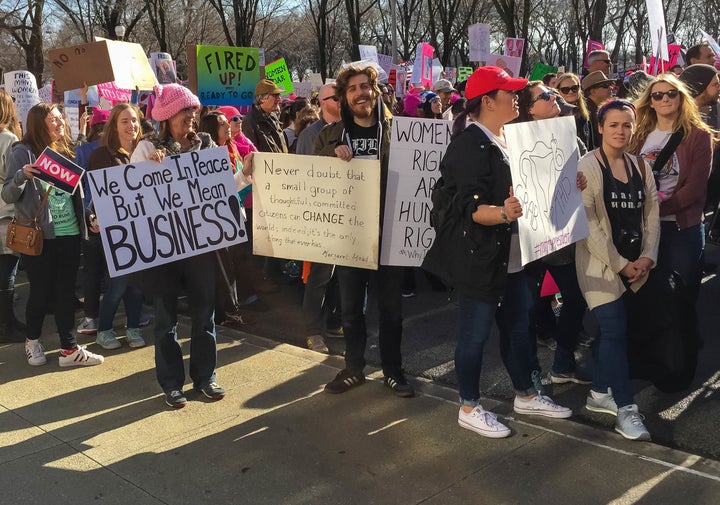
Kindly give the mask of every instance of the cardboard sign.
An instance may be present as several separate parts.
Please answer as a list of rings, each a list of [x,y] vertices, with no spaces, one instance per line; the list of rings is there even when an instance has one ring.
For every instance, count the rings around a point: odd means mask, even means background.
[[[155,74],[149,64],[143,48],[140,44],[108,40],[100,41],[50,50],[48,54],[57,90],[62,91],[81,88],[85,81],[89,85],[114,81],[120,88],[150,90],[158,84]]]
[[[486,61],[490,53],[490,25],[482,23],[479,23],[468,26],[469,42],[469,60],[475,62]]]
[[[575,119],[571,116],[505,125],[504,129],[508,145],[514,193],[522,203],[523,215],[518,221],[522,262],[523,266],[588,236],[589,230],[580,190],[576,187],[577,167],[578,162]]]
[[[531,81],[538,80],[542,80],[545,75],[549,73],[558,73],[558,67],[551,66],[543,63],[537,62],[533,67],[530,73],[529,80]]]
[[[97,85],[99,95],[105,98],[109,103],[116,104],[122,102],[131,102],[132,90],[119,88],[114,82],[109,82],[107,83],[102,83]]]
[[[67,193],[73,194],[77,188],[85,171],[84,169],[67,158],[48,147],[46,147],[36,161],[37,168],[41,173],[35,174],[36,177]]]
[[[503,69],[512,77],[519,77],[522,59],[521,57],[508,56],[491,54],[488,58],[487,65],[496,66]]]
[[[389,166],[383,228],[382,247],[380,261],[381,265],[420,266],[435,237],[435,233],[429,222],[429,215],[431,207],[430,193],[440,175],[439,169],[441,160],[450,141],[452,121],[403,117],[393,117]]]
[[[284,94],[291,94],[294,90],[293,84],[289,70],[284,58],[281,58],[265,65],[265,77],[273,81],[279,87],[284,89]]]
[[[380,195],[380,161],[374,160],[354,159],[347,163],[339,158],[267,153],[255,153],[254,162],[253,219],[253,252],[259,255],[372,269],[377,269],[378,264]]]
[[[525,40],[521,38],[506,38],[503,48],[503,56],[522,57],[523,52]]]
[[[170,54],[162,52],[152,52],[150,60],[153,68],[156,74],[159,84],[163,85],[177,82],[177,77],[174,63]]]
[[[457,81],[458,83],[466,81],[469,76],[473,73],[473,68],[471,67],[458,67]]]
[[[32,107],[40,102],[39,92],[34,74],[28,71],[13,71],[4,74],[5,89],[14,99],[15,106],[23,131],[26,131],[25,126],[28,112]],[[52,100],[48,102],[52,104]]]
[[[235,47],[225,46],[199,46],[188,46],[189,88],[197,95],[203,105],[252,105],[254,97],[254,89],[260,79],[260,70],[264,63],[264,58],[258,48]]]
[[[161,164],[149,161],[89,171],[87,175],[101,231],[101,235],[110,276],[123,275],[230,246],[247,240],[231,166],[225,146],[166,157]]]

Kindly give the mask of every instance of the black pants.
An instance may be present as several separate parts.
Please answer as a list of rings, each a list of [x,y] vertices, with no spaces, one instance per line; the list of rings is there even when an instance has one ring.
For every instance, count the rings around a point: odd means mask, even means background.
[[[90,235],[88,240],[82,241],[83,255],[83,274],[84,280],[83,284],[84,298],[84,313],[86,317],[94,319],[99,317],[100,298],[101,294],[103,280],[106,274],[107,269],[100,235]]]

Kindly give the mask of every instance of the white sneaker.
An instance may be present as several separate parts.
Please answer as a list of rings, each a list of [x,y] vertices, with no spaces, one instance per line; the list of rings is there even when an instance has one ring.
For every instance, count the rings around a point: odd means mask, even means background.
[[[98,329],[98,319],[94,318],[83,317],[80,321],[76,329],[76,333],[80,334],[89,335],[93,335],[97,333]]]
[[[104,357],[86,350],[86,346],[78,346],[73,354],[65,355],[61,352],[59,359],[59,364],[62,367],[77,366],[89,366],[102,364],[104,361]]]
[[[47,363],[47,359],[44,353],[44,349],[38,338],[35,340],[25,340],[25,348],[27,359],[29,364],[35,366],[43,365]]]
[[[503,438],[507,437],[511,434],[511,430],[506,426],[498,421],[494,413],[485,411],[479,404],[469,413],[464,412],[462,408],[459,409],[458,420],[459,426],[468,429],[486,437],[493,438]]]
[[[514,402],[514,411],[519,414],[538,415],[554,418],[568,418],[572,416],[571,409],[557,405],[550,397],[540,394],[528,399],[523,399],[516,396]]]

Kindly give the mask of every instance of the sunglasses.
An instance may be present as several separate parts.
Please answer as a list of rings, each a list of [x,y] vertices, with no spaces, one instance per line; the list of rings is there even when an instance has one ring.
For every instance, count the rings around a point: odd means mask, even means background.
[[[339,100],[337,96],[333,95],[326,97],[320,100],[323,101],[332,100],[336,102]]]
[[[576,93],[579,91],[580,87],[579,85],[575,85],[571,86],[563,87],[558,88],[563,94]]]
[[[610,83],[603,83],[605,84],[601,84],[591,87],[594,88],[602,88],[607,89],[611,87],[613,85]]]
[[[650,95],[653,101],[661,101],[666,94],[669,99],[674,99],[679,95],[679,91],[676,89],[672,89],[664,92],[659,91],[650,93]]]
[[[231,117],[230,120],[232,122],[241,122],[243,118],[242,116],[238,115]]]
[[[551,99],[554,95],[551,91],[544,91],[529,102],[529,107],[530,107],[539,100],[550,101]]]

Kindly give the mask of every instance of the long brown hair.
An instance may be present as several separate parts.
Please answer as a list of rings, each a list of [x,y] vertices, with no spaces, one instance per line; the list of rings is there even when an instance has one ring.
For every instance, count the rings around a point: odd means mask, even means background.
[[[65,136],[53,142],[44,119],[54,110],[60,110],[57,104],[38,103],[28,111],[25,133],[21,142],[29,146],[35,156],[39,156],[46,147],[50,147],[54,150],[67,157],[71,158],[75,157],[74,153]]]
[[[18,119],[17,113],[12,96],[4,90],[0,90],[0,130],[5,129],[12,133],[18,138],[22,137],[22,133]]]
[[[133,141],[133,151],[142,137],[142,129],[140,125],[142,114],[136,106],[128,103],[120,103],[111,110],[108,120],[105,125],[100,141],[100,145],[107,147],[110,151],[117,152],[122,148],[119,138],[118,127],[119,116],[125,111],[130,109],[135,112],[137,119],[137,130],[135,138]]]

